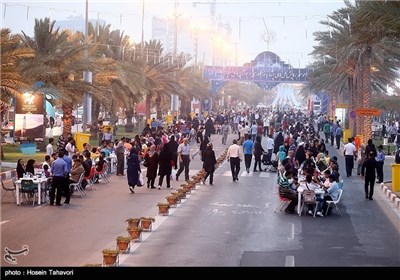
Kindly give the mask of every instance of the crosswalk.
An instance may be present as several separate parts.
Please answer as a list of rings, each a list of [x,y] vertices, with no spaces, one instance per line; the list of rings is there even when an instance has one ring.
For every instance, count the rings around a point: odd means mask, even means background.
[[[268,178],[272,176],[274,176],[275,173],[263,172],[252,172],[251,170],[248,174],[246,171],[242,171],[239,176],[242,177],[257,177]],[[229,170],[227,171],[223,171],[222,174],[218,174],[218,176],[228,177],[232,177],[231,171]]]

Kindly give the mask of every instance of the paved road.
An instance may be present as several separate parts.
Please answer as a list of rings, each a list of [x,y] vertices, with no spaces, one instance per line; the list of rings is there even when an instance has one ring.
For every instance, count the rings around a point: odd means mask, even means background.
[[[120,266],[400,266],[400,240],[398,232],[379,205],[385,199],[377,189],[374,202],[364,199],[362,182],[357,178],[344,178],[345,182],[342,205],[343,217],[337,215],[321,218],[274,213],[278,200],[276,192],[276,173],[242,173],[239,182],[232,182],[228,164],[224,163],[216,173],[214,186],[201,186],[185,201],[167,217],[157,217],[156,202],[164,200],[171,190],[150,190],[141,187],[133,194],[128,193],[126,178],[113,176],[109,184],[98,184],[97,189],[84,198],[74,197],[69,206],[57,207],[24,205],[19,207],[2,202],[2,216],[1,223],[2,246],[17,250],[25,244],[29,246],[29,253],[25,256],[18,256],[18,266],[79,266],[89,263],[102,263],[101,249],[114,247],[116,235],[127,235],[125,219],[131,217],[156,216],[153,232],[143,234],[143,242],[132,245],[131,252],[120,256]],[[218,154],[223,148],[220,144],[220,136],[212,136]],[[201,168],[198,155],[191,165],[194,171]],[[339,156],[341,170],[344,170],[344,160]],[[2,257],[2,267],[10,265]],[[182,182],[174,182],[174,189]]]

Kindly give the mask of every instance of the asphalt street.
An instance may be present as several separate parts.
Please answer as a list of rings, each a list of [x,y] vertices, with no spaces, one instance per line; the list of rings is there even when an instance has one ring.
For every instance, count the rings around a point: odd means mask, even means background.
[[[215,173],[214,186],[201,185],[176,208],[171,210],[169,216],[158,216],[157,202],[163,202],[169,193],[176,190],[182,182],[172,182],[173,189],[150,190],[145,187],[135,188],[135,194],[129,194],[126,177],[112,176],[108,185],[101,182],[96,185],[97,190],[88,192],[86,197],[73,196],[70,206],[53,207],[46,204],[38,206],[11,204],[11,195],[3,199],[1,206],[1,230],[2,252],[5,247],[18,251],[26,244],[29,248],[28,254],[17,256],[17,264],[11,264],[2,259],[2,266],[80,266],[102,262],[101,249],[116,247],[115,238],[119,235],[128,236],[126,219],[132,217],[151,216],[156,218],[152,231],[143,233],[142,242],[132,243],[130,253],[119,255],[119,266],[310,266],[400,266],[400,242],[399,233],[380,205],[386,201],[376,186],[376,194],[373,201],[365,200],[362,181],[357,177],[344,178],[344,192],[340,206],[343,217],[334,212],[328,217],[300,216],[273,212],[279,203],[276,184],[276,173],[246,173],[242,161],[239,182],[233,182],[230,173],[229,164],[225,162]],[[221,145],[221,136],[213,134],[212,139],[217,156],[228,146]],[[198,154],[191,163],[191,176],[202,167]],[[344,159],[337,153],[342,174],[344,170]],[[194,143],[191,151],[195,153],[198,148]],[[328,147],[332,155],[338,152]],[[234,138],[230,135],[228,143]]]

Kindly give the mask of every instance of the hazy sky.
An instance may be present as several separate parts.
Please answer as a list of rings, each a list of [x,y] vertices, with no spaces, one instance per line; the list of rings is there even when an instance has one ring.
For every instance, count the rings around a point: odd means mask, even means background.
[[[306,0],[290,1],[274,1],[216,0],[216,17],[229,24],[232,29],[232,34],[230,40],[232,45],[237,45],[239,65],[248,62],[261,52],[269,50],[279,55],[281,59],[291,64],[295,67],[304,66],[311,61],[309,55],[314,44],[312,32],[326,29],[317,22],[327,18],[325,17],[344,5],[343,1],[335,0],[310,1]],[[63,20],[73,16],[85,16],[85,0],[55,1],[29,1],[1,0],[1,26],[9,28],[14,32],[18,32],[22,30],[31,36],[33,32],[34,19],[48,17],[54,20]],[[89,19],[95,19],[100,18],[111,24],[112,29],[121,29],[138,43],[141,39],[142,1],[134,0],[105,1],[89,0]],[[148,41],[151,37],[151,20],[153,16],[172,16],[174,9],[174,1],[155,1],[145,0],[144,39]],[[180,17],[196,19],[210,19],[210,0],[180,0],[178,9]],[[274,38],[268,46],[262,39],[266,29],[265,25]],[[193,2],[203,3],[194,7]],[[207,53],[207,59],[212,55]]]

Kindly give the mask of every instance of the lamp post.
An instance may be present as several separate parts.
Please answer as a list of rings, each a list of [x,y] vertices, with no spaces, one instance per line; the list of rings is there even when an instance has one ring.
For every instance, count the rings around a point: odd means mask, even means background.
[[[178,34],[178,16],[177,12],[178,6],[178,1],[176,0],[174,2],[174,42],[173,57],[176,64],[177,54]],[[171,96],[171,111],[173,116],[178,116],[178,108],[179,98],[177,95],[173,94]],[[174,71],[174,79],[176,79],[176,68]]]
[[[90,92],[86,92],[84,95],[83,109],[82,116],[82,128],[83,132],[85,132],[87,128],[87,123],[91,123],[92,121],[92,96]],[[89,45],[88,38],[88,0],[86,0],[85,15],[85,39],[86,43],[85,50],[85,59],[89,58],[88,57],[88,43]],[[91,84],[92,82],[92,72],[87,70],[86,69],[83,73],[84,82],[85,81]]]

